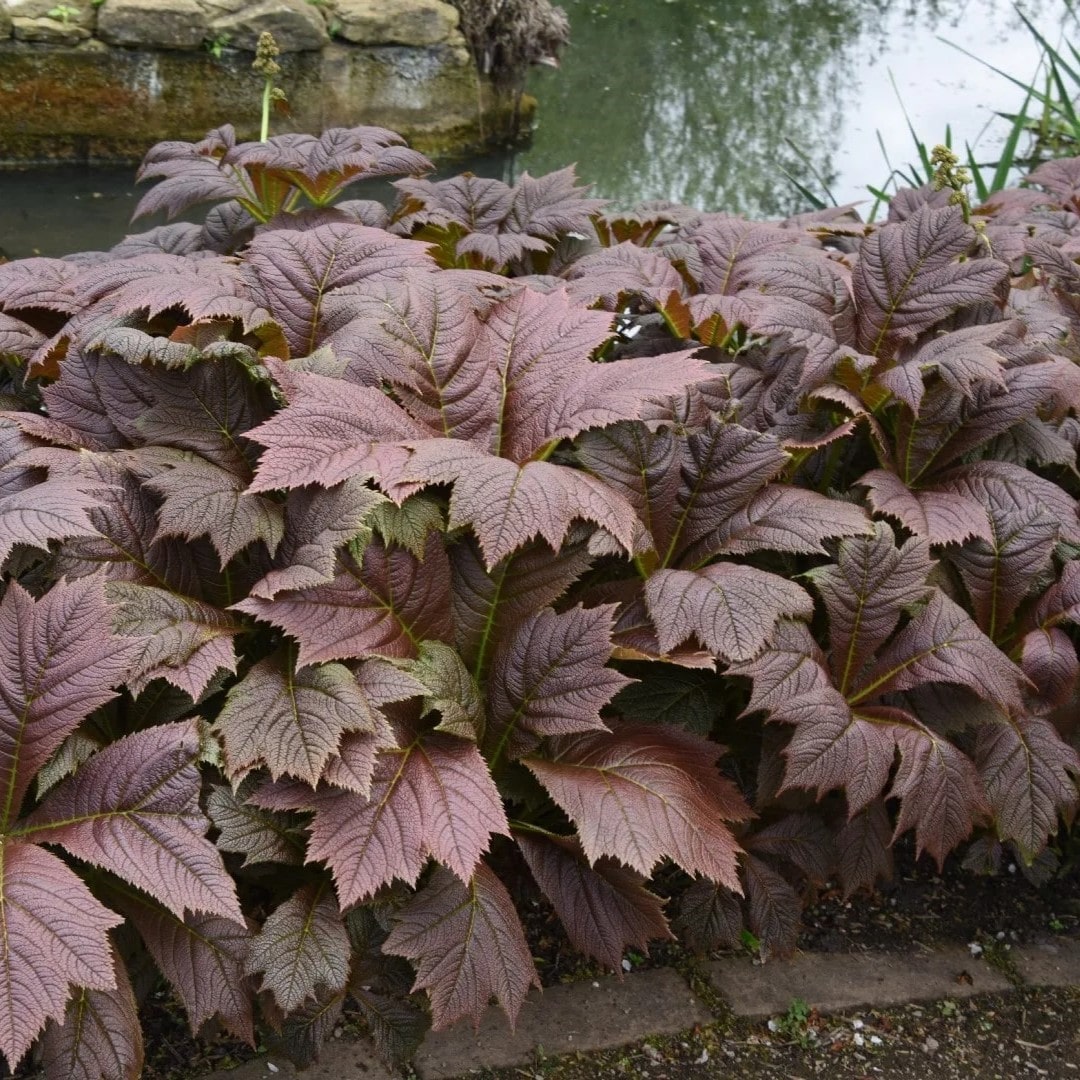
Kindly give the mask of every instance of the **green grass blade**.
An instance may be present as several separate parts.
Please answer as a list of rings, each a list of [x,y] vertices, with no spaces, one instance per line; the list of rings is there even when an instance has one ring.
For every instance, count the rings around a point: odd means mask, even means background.
[[[982,175],[982,171],[979,165],[976,161],[970,144],[965,143],[967,158],[967,165],[980,203],[984,203],[990,193],[990,189]]]
[[[1020,137],[1027,127],[1027,111],[1031,101],[1031,92],[1026,95],[1022,108],[1014,121],[1002,150],[1001,156],[990,182],[989,192],[996,192],[1002,190],[1007,184],[1009,174],[1014,166]],[[980,191],[980,200],[985,201],[987,195]]]
[[[784,169],[780,168],[780,172],[786,179],[810,204],[813,209],[818,210],[824,210],[830,207],[828,203]],[[837,205],[834,200],[832,204],[833,206]]]

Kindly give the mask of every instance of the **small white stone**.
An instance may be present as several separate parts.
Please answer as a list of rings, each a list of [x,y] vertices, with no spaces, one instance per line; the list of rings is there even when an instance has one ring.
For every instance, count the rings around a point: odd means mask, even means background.
[[[271,1062],[267,1062],[267,1067],[268,1071],[275,1074],[279,1072],[279,1067]]]
[[[864,1026],[864,1022],[860,1019],[857,1019],[852,1022],[852,1027],[857,1031],[861,1030]]]
[[[630,972],[632,968],[631,962],[627,959],[624,958],[621,965],[624,972]]]
[[[977,957],[981,955],[983,951],[982,946],[976,942],[970,942],[967,946],[972,957]]]
[[[931,1053],[935,1052],[939,1047],[938,1041],[933,1036],[928,1036],[923,1044],[923,1048],[926,1052]]]
[[[709,1052],[707,1048],[703,1048],[701,1053],[695,1061],[694,1064],[706,1064],[709,1060]]]
[[[778,1021],[774,1019],[770,1019],[767,1024],[768,1029],[772,1032],[777,1032],[779,1029],[779,1025]]]
[[[875,1035],[871,1035],[869,1040],[871,1044],[877,1046],[882,1045],[883,1040],[879,1036]]]
[[[865,1040],[861,1033],[856,1032],[853,1037],[853,1041],[855,1046],[861,1047],[865,1045]]]
[[[591,986],[595,989],[599,989],[600,985],[598,981],[593,981]]]

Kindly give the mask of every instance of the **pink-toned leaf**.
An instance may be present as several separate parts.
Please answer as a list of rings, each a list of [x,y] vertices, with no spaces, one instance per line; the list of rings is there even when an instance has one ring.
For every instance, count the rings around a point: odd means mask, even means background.
[[[893,724],[892,729],[901,759],[888,794],[901,800],[895,836],[914,826],[917,852],[928,851],[941,866],[946,855],[970,834],[975,824],[987,811],[986,801],[975,765],[951,743],[916,721]]]
[[[143,1041],[136,1001],[124,963],[114,950],[113,963],[117,986],[110,990],[77,988],[67,1004],[62,1023],[54,1020],[49,1023],[41,1042],[41,1061],[47,1076],[65,1077],[71,1080],[139,1080],[144,1064]]]
[[[916,536],[927,540],[933,545],[961,544],[972,538],[990,539],[991,533],[986,510],[977,500],[959,493],[909,488],[896,474],[886,470],[871,470],[857,482],[867,488],[869,502],[875,513],[891,518]]]
[[[720,775],[714,764],[722,747],[679,729],[627,724],[614,731],[562,737],[554,742],[550,759],[526,758],[525,763],[577,826],[585,854],[592,862],[607,855],[648,876],[661,858],[670,858],[690,873],[701,873],[739,892],[736,864],[739,847],[723,822],[745,818],[750,812],[736,789]]]
[[[186,910],[220,915],[243,924],[233,881],[226,872],[218,852],[204,836],[210,824],[198,804],[201,782],[197,765],[201,751],[196,721],[161,725],[120,739],[97,753],[71,777],[57,786],[17,831],[35,842],[59,844],[78,858],[107,869],[156,898],[181,918]]]
[[[627,551],[633,550],[640,525],[631,506],[619,494],[583,471],[544,461],[532,461],[520,466],[503,458],[493,458],[462,442],[434,439],[418,445],[404,472],[405,481],[426,484],[454,483],[450,506],[449,528],[472,525],[489,570],[539,535],[556,551],[562,546],[575,519],[589,521],[606,530]]]
[[[678,552],[710,539],[713,533],[747,504],[755,494],[777,475],[788,459],[776,438],[711,418],[704,430],[689,437],[690,461],[684,463],[672,539],[662,554],[666,565],[671,565]]]
[[[335,575],[336,552],[351,540],[361,535],[373,510],[385,502],[385,498],[358,479],[351,479],[328,489],[310,487],[290,491],[285,507],[285,530],[276,559],[277,567],[251,588],[252,595],[271,600],[278,592],[312,587],[332,581]],[[412,553],[419,557],[423,554],[423,548]]]
[[[530,741],[522,739],[521,730],[541,737],[605,728],[599,712],[630,680],[606,666],[611,655],[614,606],[606,605],[587,609],[576,607],[560,614],[546,608],[526,619],[499,647],[493,658],[487,698],[489,722],[487,740],[496,759],[506,748],[512,752]]]
[[[377,541],[366,546],[359,571],[350,561],[331,583],[279,594],[272,600],[251,596],[234,607],[281,628],[299,643],[298,663],[302,666],[333,660],[367,657],[374,654],[390,657],[415,657],[418,643],[426,639],[449,640],[452,635],[449,606],[449,572],[443,543],[432,537],[423,560],[400,548],[387,549]]]
[[[75,537],[94,537],[98,535],[89,514],[90,509],[101,505],[100,500],[83,484],[65,477],[57,477],[23,490],[12,492],[0,499],[0,563],[6,560],[16,543],[47,550],[49,541]]]
[[[841,541],[836,562],[811,570],[807,576],[823,600],[828,613],[831,668],[838,688],[844,695],[856,683],[865,668],[895,629],[905,607],[924,598],[928,590],[926,580],[932,566],[927,542],[913,538],[896,548],[893,530],[887,524],[877,523],[872,538]]]
[[[1002,717],[1001,723],[981,726],[975,756],[991,807],[998,836],[1015,844],[1026,861],[1033,860],[1059,828],[1059,815],[1074,812],[1080,793],[1080,754],[1063,740],[1048,720],[1022,713]]]
[[[680,484],[681,444],[671,429],[666,428],[653,432],[642,422],[625,422],[584,433],[576,440],[578,459],[584,469],[623,496],[632,506],[652,538],[655,548],[662,553],[666,549],[675,520],[675,504]]]
[[[1047,628],[1056,626],[1064,622],[1080,625],[1080,560],[1074,560],[1067,563],[1063,568],[1059,578],[1050,586],[1039,600],[1031,619],[1038,627]]]
[[[862,508],[842,500],[829,498],[814,492],[778,485],[768,485],[754,496],[748,504],[722,523],[704,550],[740,555],[765,550],[810,554],[826,553],[822,541],[832,538],[872,534],[873,528]]]
[[[408,452],[391,444],[425,436],[426,432],[382,391],[321,375],[296,372],[279,365],[271,369],[286,394],[289,404],[266,422],[248,432],[250,438],[267,448],[261,457],[255,479],[248,490],[254,492],[316,484],[329,487],[354,477],[378,479],[383,471],[406,461]]]
[[[982,698],[1004,708],[1021,706],[1022,688],[1028,685],[1022,671],[983,634],[962,608],[936,589],[927,603],[879,655],[875,664],[854,689],[851,697],[852,703],[897,690],[912,689],[924,683],[940,682],[965,686]]]
[[[1017,507],[1006,502],[998,502],[988,508],[992,540],[973,540],[950,555],[950,561],[957,567],[971,600],[973,613],[980,627],[993,640],[1007,627],[1020,604],[1049,565],[1059,536],[1059,525],[1049,512],[1037,506]]]
[[[727,663],[746,661],[757,655],[771,640],[776,623],[782,617],[810,618],[813,613],[812,600],[801,587],[777,575],[742,565],[718,563],[697,571],[657,570],[646,582],[645,595],[650,615],[656,625],[661,649],[668,653],[692,636]]]
[[[181,536],[191,540],[207,534],[218,554],[223,568],[239,551],[262,539],[271,554],[275,552],[284,532],[281,506],[264,497],[247,492],[249,476],[239,475],[198,455],[183,450],[158,457],[157,463],[164,466],[163,470],[147,482],[149,487],[164,497],[158,512],[158,536]]]
[[[488,570],[484,566],[481,552],[473,542],[455,543],[450,551],[452,581],[451,601],[457,647],[464,661],[481,675],[485,673],[494,647],[501,641],[508,640],[513,630],[532,614],[559,599],[588,568],[592,560],[584,544],[570,540],[555,554],[543,541],[527,545]]]
[[[37,601],[14,581],[8,585],[0,606],[0,785],[4,796],[3,831],[8,830],[32,779],[67,738],[91,712],[115,696],[110,687],[124,682],[137,644],[108,636],[109,614],[101,581],[85,579],[72,582],[60,582]]]
[[[698,277],[701,292],[712,294],[732,294],[748,284],[747,268],[756,259],[795,243],[798,238],[789,230],[783,230],[773,225],[752,222],[722,213],[703,214],[697,226],[689,231],[687,238],[697,249],[701,267]]]
[[[486,368],[490,382],[502,388],[488,414],[490,451],[496,455],[522,464],[553,440],[573,437],[585,430],[637,418],[650,398],[678,393],[709,375],[708,365],[683,353],[668,355],[661,365],[650,358],[601,364],[589,361],[590,354],[612,335],[611,315],[573,303],[563,290],[544,294],[525,288],[501,303],[488,316],[473,351]]]
[[[13,1071],[48,1019],[62,1018],[72,987],[108,992],[117,986],[108,931],[123,920],[100,904],[74,872],[56,856],[36,846],[6,840],[0,848],[0,897],[0,1043],[0,1048]]]
[[[139,894],[129,893],[118,904],[133,922],[160,971],[174,988],[184,1006],[192,1033],[196,1033],[215,1016],[239,1039],[254,1045],[253,992],[245,973],[245,963],[253,936],[246,925],[215,915],[187,913],[182,919]]]
[[[516,833],[515,838],[540,889],[551,902],[575,948],[613,970],[619,971],[624,951],[629,945],[646,951],[650,941],[670,939],[672,935],[663,912],[663,901],[647,889],[643,878],[610,858],[603,858],[590,866],[575,839]]]
[[[1080,663],[1075,646],[1067,634],[1059,626],[1046,629],[1039,628],[1028,632],[1022,639],[1020,665],[1026,676],[1037,689],[1038,710],[1060,708],[1072,700],[1080,673]]]
[[[937,208],[922,206],[902,224],[886,224],[862,242],[852,284],[858,310],[858,343],[863,352],[877,356],[892,349],[897,342],[910,341],[960,309],[998,300],[1008,278],[1008,266],[991,258],[960,259],[977,242],[974,230],[964,220],[959,207]]]
[[[321,342],[320,312],[325,295],[336,290],[402,276],[410,266],[434,267],[426,245],[396,237],[380,229],[345,223],[330,223],[304,231],[278,230],[257,234],[245,252],[244,265],[254,279],[257,296],[282,324],[293,356],[309,356]]]
[[[494,833],[505,836],[508,827],[499,794],[474,744],[445,734],[431,734],[398,751],[383,752],[378,762],[369,798],[349,792],[321,791],[301,798],[295,806],[315,810],[308,852],[309,860],[325,860],[333,872],[341,905],[346,908],[367,897],[397,877],[413,885],[430,854],[467,882]]]
[[[540,984],[514,905],[503,884],[482,862],[466,884],[441,867],[436,867],[426,885],[402,908],[383,950],[413,960],[418,968],[413,990],[427,990],[431,999],[434,1029],[439,1030],[466,1016],[478,1026],[491,998],[495,997],[513,1024],[529,989]]]
[[[1005,383],[1002,372],[1007,357],[991,346],[1002,339],[1005,329],[1001,323],[966,327],[927,341],[895,367],[885,371],[876,379],[918,414],[924,391],[923,372],[935,370],[945,384],[964,397],[974,400],[973,387],[982,383],[1004,389]]]

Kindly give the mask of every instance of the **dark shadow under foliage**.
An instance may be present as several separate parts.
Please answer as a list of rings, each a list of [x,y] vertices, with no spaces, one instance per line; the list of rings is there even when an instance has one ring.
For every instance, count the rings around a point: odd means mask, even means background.
[[[216,202],[203,224],[166,225],[102,251],[0,266],[0,553],[7,571],[0,611],[0,1049],[13,1066],[35,1045],[49,1077],[137,1077],[143,1055],[137,1008],[150,958],[183,1002],[194,1031],[213,1021],[246,1041],[270,1029],[300,1062],[310,1059],[351,995],[388,1058],[408,1056],[427,1025],[479,1017],[493,997],[512,1020],[537,976],[508,885],[532,877],[582,952],[618,970],[623,952],[672,935],[706,952],[751,931],[771,954],[793,947],[802,899],[828,878],[851,894],[890,874],[892,837],[907,832],[937,861],[964,843],[973,870],[1016,859],[1032,877],[1054,873],[1056,833],[1075,814],[1080,525],[1077,504],[1080,159],[1047,165],[973,217],[928,190],[901,193],[881,226],[840,211],[763,225],[666,204],[610,216],[565,171],[508,185],[469,176],[434,183],[417,177],[428,165],[390,132],[365,128],[240,145],[226,126],[199,144],[163,143],[147,157],[145,211]],[[396,207],[336,199],[357,178],[404,173]],[[661,864],[670,909],[648,885]]]

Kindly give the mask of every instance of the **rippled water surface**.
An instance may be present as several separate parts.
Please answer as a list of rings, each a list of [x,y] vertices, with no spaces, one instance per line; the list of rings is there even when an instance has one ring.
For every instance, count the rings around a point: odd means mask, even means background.
[[[842,202],[867,198],[866,184],[882,185],[894,167],[916,158],[905,114],[926,143],[941,141],[949,124],[956,144],[972,143],[979,160],[995,160],[1007,127],[994,112],[1019,110],[1023,92],[955,45],[1028,82],[1036,73],[1040,52],[1010,3],[996,0],[561,0],[571,18],[573,41],[558,71],[538,70],[529,87],[541,102],[532,145],[517,153],[461,163],[479,173],[511,179],[526,169],[536,175],[573,162],[598,194],[623,203],[664,197],[711,208],[769,216],[806,206],[789,176]],[[69,169],[0,174],[0,248],[13,257],[107,247],[126,233],[137,196],[130,169]],[[1080,39],[1076,20],[1065,0],[1028,0],[1023,9],[1055,45],[1064,34]]]

